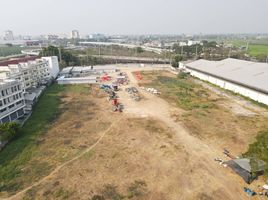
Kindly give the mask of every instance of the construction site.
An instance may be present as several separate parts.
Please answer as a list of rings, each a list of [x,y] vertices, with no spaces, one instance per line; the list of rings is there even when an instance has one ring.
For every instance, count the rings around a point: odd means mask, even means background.
[[[267,199],[268,187],[265,162],[259,159],[255,159],[256,166],[252,167],[252,158],[246,155],[248,147],[255,139],[259,132],[268,129],[268,110],[243,98],[183,73],[173,70],[167,65],[155,65],[128,64],[118,65],[109,71],[104,70],[96,76],[93,82],[87,83],[76,80],[72,85],[67,82],[51,85],[59,90],[51,95],[60,98],[59,111],[39,135],[32,137],[33,153],[24,159],[28,161],[19,163],[16,159],[22,156],[18,153],[6,163],[16,163],[17,174],[13,176],[12,172],[1,171],[0,199],[68,199],[113,200],[129,199],[138,200],[194,200],[199,199],[204,200],[225,199],[223,200]],[[27,146],[21,152],[26,151]],[[38,112],[38,108],[33,112]]]

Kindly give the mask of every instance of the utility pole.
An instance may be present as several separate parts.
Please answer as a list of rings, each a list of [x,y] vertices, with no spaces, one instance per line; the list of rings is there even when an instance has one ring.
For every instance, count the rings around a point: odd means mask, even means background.
[[[268,62],[268,55],[267,53],[266,62],[267,64]]]
[[[196,58],[198,58],[198,45],[196,43]]]
[[[181,47],[181,57],[183,54],[183,44]]]
[[[59,54],[60,64],[62,61],[62,56],[61,51],[61,47],[59,45]]]
[[[101,54],[101,46],[99,44],[99,58]]]
[[[249,43],[248,41],[246,47],[246,53],[248,51]]]
[[[228,58],[230,58],[231,54],[232,47],[230,47],[229,54],[228,53]]]
[[[165,64],[166,62],[167,52],[165,47],[164,51],[165,49],[165,51],[164,57],[165,55],[164,59]]]

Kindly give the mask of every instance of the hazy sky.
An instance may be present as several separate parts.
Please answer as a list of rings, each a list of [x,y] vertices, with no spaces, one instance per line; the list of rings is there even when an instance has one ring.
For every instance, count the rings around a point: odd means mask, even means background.
[[[6,28],[13,30],[14,34],[32,35],[54,33],[68,33],[73,29],[77,29],[83,34],[91,33],[120,34],[177,34],[186,33],[190,34],[195,33],[268,33],[268,0],[0,0],[0,36]]]

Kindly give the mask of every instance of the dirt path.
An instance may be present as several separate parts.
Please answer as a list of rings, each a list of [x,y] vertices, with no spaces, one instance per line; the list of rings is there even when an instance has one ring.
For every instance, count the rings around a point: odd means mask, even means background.
[[[237,180],[228,170],[220,166],[213,160],[214,158],[222,155],[222,150],[217,148],[213,146],[210,146],[203,141],[189,134],[185,129],[180,123],[174,121],[171,116],[172,113],[181,112],[178,108],[174,108],[164,100],[156,96],[145,91],[140,90],[145,99],[139,102],[134,101],[124,92],[120,92],[119,97],[120,95],[122,103],[127,107],[124,112],[137,117],[150,117],[155,118],[163,122],[176,133],[175,138],[183,144],[187,152],[189,153],[190,165],[196,165],[200,167],[196,168],[197,172],[193,173],[193,175],[188,174],[189,178],[190,179],[194,177],[199,173],[201,173],[203,180],[196,180],[204,190],[219,190],[220,187],[223,199],[246,199],[245,195],[242,191],[243,186]],[[129,70],[127,71],[130,81],[130,85],[138,88],[137,81],[133,76],[131,72],[134,70]],[[193,193],[195,188],[187,190],[185,189],[182,193],[180,199],[187,199],[190,194]],[[207,182],[210,185],[206,186]],[[187,175],[185,178],[187,179]]]
[[[86,149],[78,155],[70,160],[62,164],[57,167],[48,175],[44,177],[37,182],[36,182],[28,187],[12,196],[7,198],[3,198],[3,199],[8,200],[18,199],[20,197],[28,191],[34,187],[39,185],[42,183],[51,179],[62,169],[67,166],[71,163],[77,160],[87,153],[93,150],[101,141],[108,132],[111,131],[114,126],[119,122],[120,122],[121,118],[119,118],[119,119],[112,123],[108,129],[104,131],[100,137],[93,145]]]

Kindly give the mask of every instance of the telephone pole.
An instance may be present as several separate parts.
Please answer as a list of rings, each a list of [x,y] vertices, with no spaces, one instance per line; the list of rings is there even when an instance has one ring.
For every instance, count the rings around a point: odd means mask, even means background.
[[[230,47],[229,54],[228,53],[228,58],[230,58],[231,54],[232,47]]]
[[[249,43],[248,41],[246,47],[246,53],[248,51]]]
[[[61,51],[61,47],[59,45],[59,56],[60,64],[62,61],[62,56]]]

